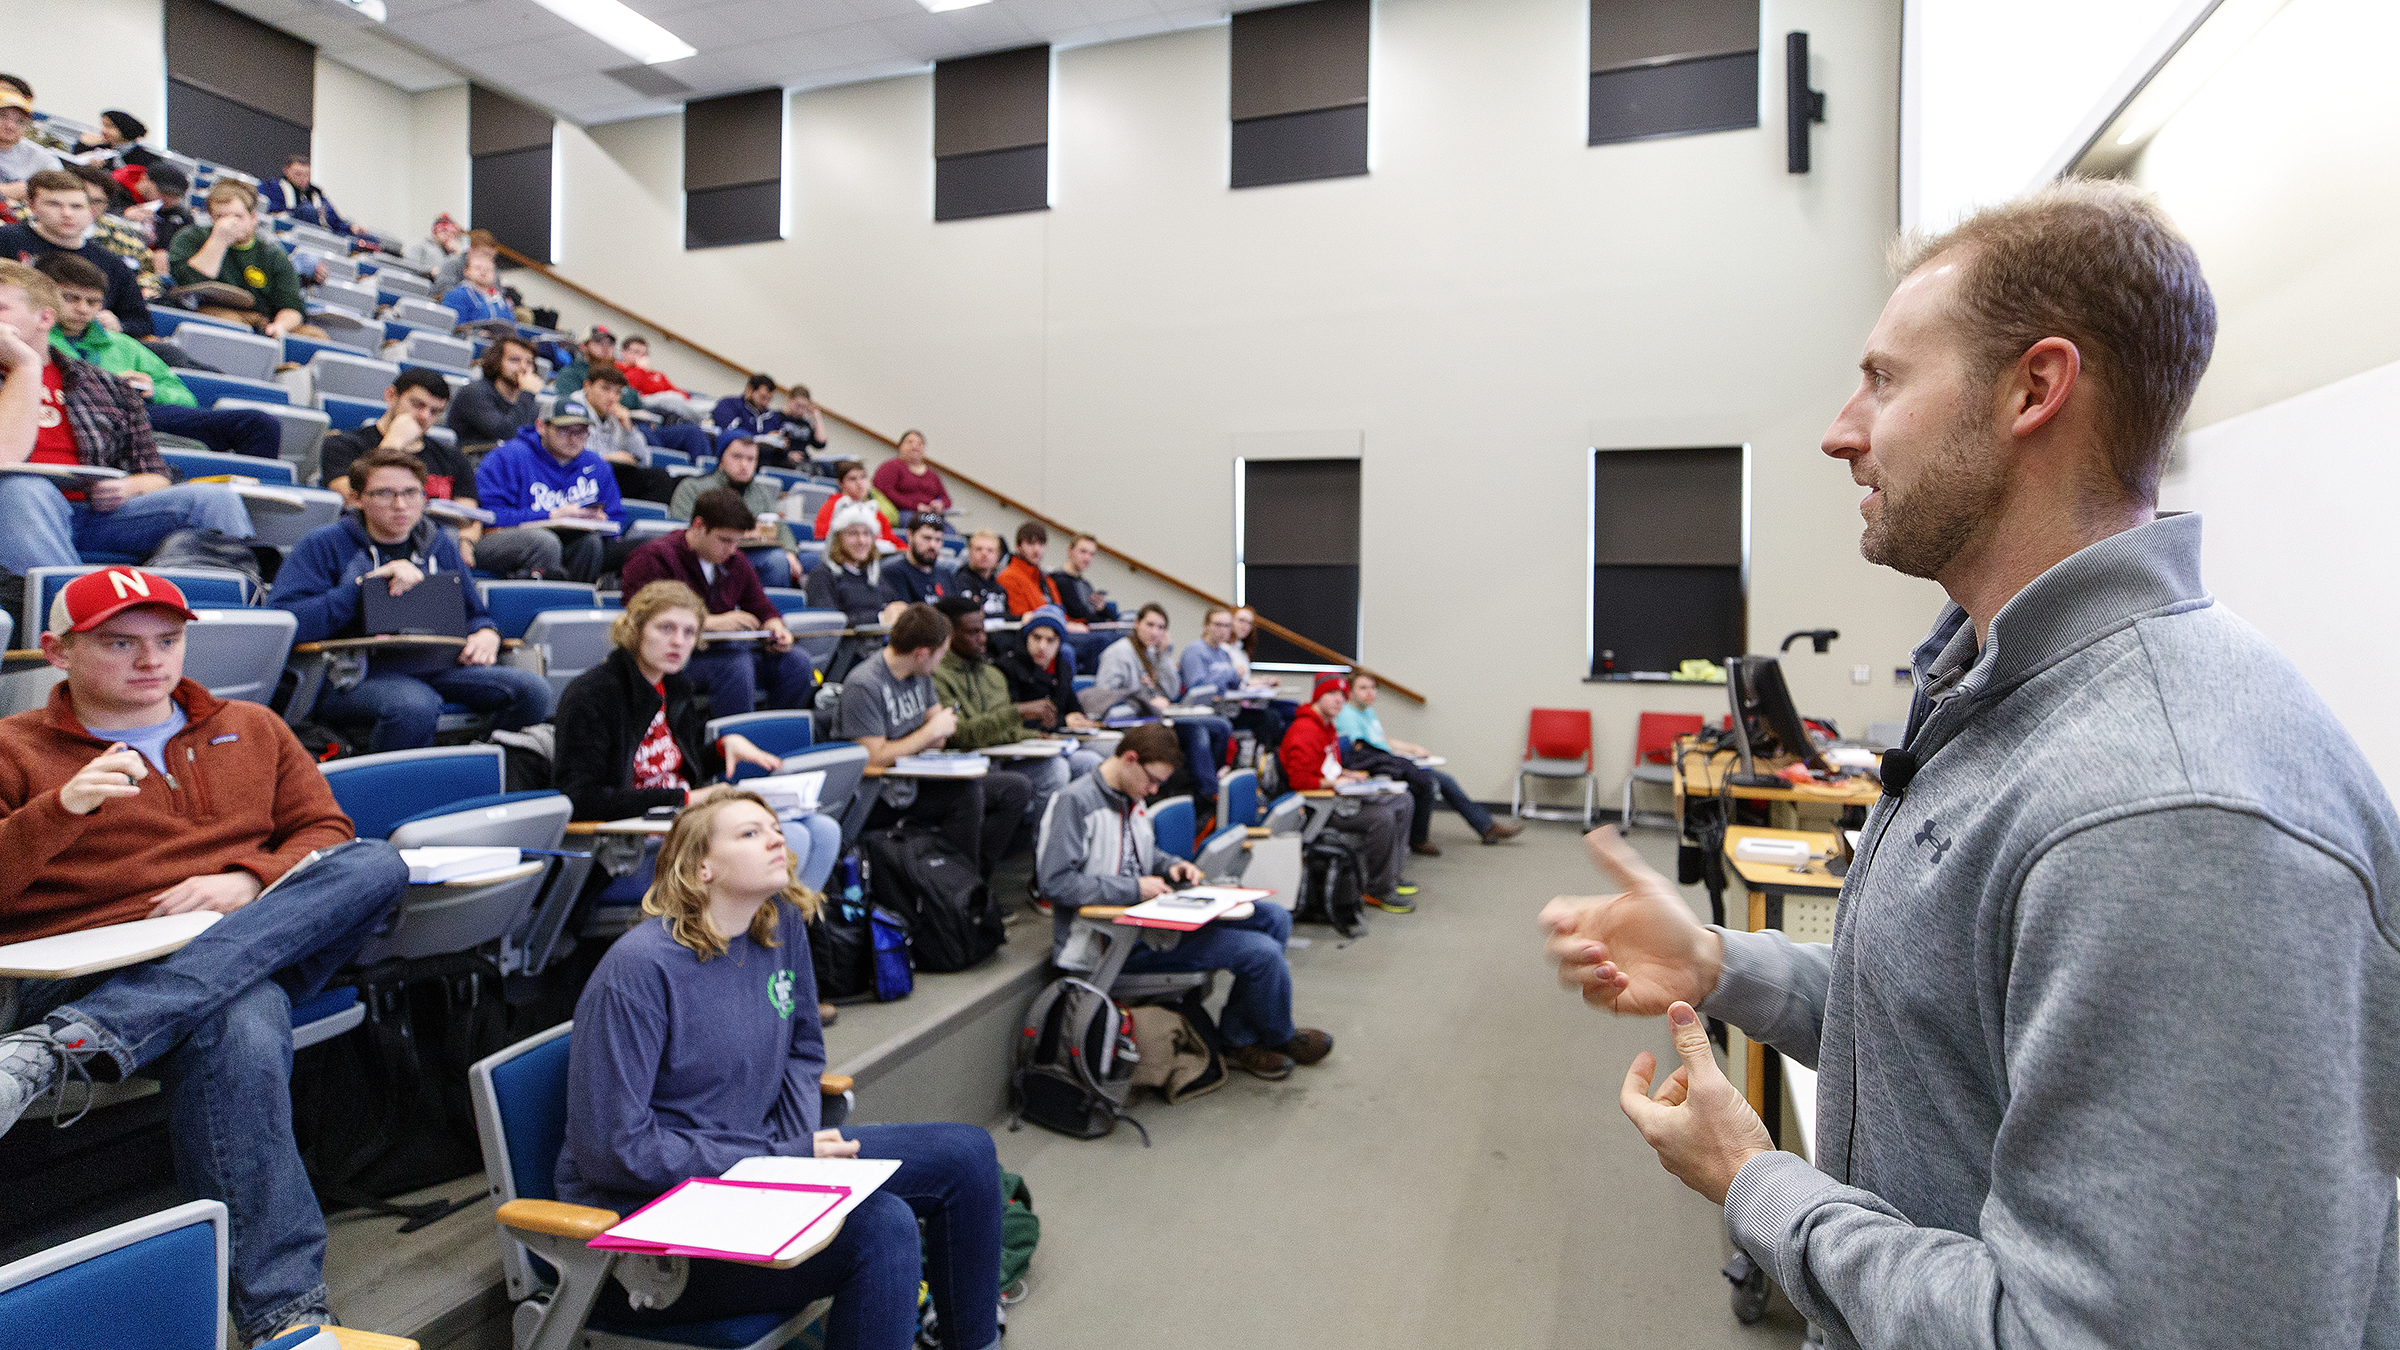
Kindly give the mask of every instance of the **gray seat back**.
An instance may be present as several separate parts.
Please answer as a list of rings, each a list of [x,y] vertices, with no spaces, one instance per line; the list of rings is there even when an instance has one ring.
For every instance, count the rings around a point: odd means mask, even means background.
[[[277,609],[203,609],[196,609],[199,619],[185,628],[184,674],[220,698],[265,704],[271,702],[294,639],[298,620],[290,612]]]

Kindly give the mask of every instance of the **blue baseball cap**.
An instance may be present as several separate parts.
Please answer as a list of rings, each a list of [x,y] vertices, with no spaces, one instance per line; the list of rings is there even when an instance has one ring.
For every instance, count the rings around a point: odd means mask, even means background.
[[[752,431],[737,426],[727,428],[719,433],[715,442],[715,450],[721,459],[726,448],[736,441],[749,441],[755,444],[756,436]]]

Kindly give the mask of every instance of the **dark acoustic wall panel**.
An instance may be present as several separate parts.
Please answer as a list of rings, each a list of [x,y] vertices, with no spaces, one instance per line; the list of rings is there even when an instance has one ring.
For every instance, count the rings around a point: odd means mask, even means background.
[[[1594,456],[1594,561],[1599,564],[1678,564],[1740,566],[1742,558],[1743,451],[1738,447],[1601,451]]]
[[[474,156],[472,163],[470,226],[491,231],[502,243],[530,258],[545,262],[552,261],[552,152],[548,144],[516,151]]]
[[[1356,459],[1314,459],[1310,460],[1249,460],[1244,463],[1244,562],[1251,565],[1357,565],[1360,553],[1360,461]]]
[[[1653,64],[1699,56],[1758,50],[1761,14],[1758,0],[1592,0],[1590,14],[1591,71],[1598,72],[1636,64]]]
[[[1369,96],[1371,16],[1370,0],[1314,0],[1308,3],[1240,12],[1232,15],[1230,41],[1230,116],[1236,121],[1366,103]]]
[[[1748,650],[1745,608],[1739,567],[1599,566],[1593,575],[1592,674],[1600,673],[1601,652],[1613,652],[1615,672],[1675,671],[1685,659],[1719,661]]]
[[[685,249],[690,250],[780,240],[782,183],[776,181],[719,188],[686,191]]]
[[[1233,123],[1230,186],[1244,188],[1368,174],[1368,107],[1359,105]]]
[[[1755,51],[1656,66],[1629,67],[1591,75],[1588,144],[1595,145],[1758,127],[1758,55]]]
[[[1245,599],[1256,611],[1336,652],[1354,655],[1358,644],[1359,568],[1355,565],[1252,565],[1245,569]],[[1261,631],[1255,658],[1263,661],[1322,665],[1327,658]]]
[[[234,168],[266,181],[280,172],[289,155],[311,153],[311,129],[252,109],[176,78],[170,79],[167,86],[168,125],[172,128],[170,146],[178,153]]]
[[[935,157],[943,158],[1047,144],[1052,52],[1046,44],[935,63]]]
[[[1231,187],[1243,188],[1367,174],[1368,162],[1369,93],[1372,13],[1370,0],[1313,0],[1309,3],[1235,13],[1230,26]]]
[[[551,146],[556,121],[551,114],[480,86],[470,86],[470,154],[477,157]]]
[[[1047,145],[1032,146],[938,159],[935,164],[935,220],[945,221],[1049,209]]]
[[[168,75],[219,98],[305,129],[313,127],[314,46],[241,13],[204,0],[167,0],[163,7],[163,45]],[[183,142],[183,129],[174,125],[171,107],[169,132],[176,152],[215,159],[220,157]],[[63,8],[70,16],[75,6],[71,0]]]
[[[784,93],[778,88],[688,102],[684,110],[684,188],[689,192],[781,181]]]

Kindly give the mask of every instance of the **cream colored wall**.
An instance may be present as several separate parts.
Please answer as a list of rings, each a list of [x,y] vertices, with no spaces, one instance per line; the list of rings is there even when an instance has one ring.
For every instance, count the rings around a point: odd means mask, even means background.
[[[732,357],[811,384],[827,403],[882,430],[924,427],[936,456],[1211,591],[1231,589],[1231,460],[1236,435],[1336,428],[1363,431],[1366,660],[1430,696],[1426,709],[1390,698],[1385,718],[1398,734],[1442,748],[1473,792],[1504,798],[1531,705],[1592,708],[1611,792],[1641,709],[1721,709],[1722,690],[1583,684],[1586,448],[1747,442],[1755,447],[1751,647],[1767,651],[1791,628],[1841,628],[1834,653],[1790,660],[1801,704],[1857,729],[1905,709],[1889,680],[1939,604],[1934,588],[1864,566],[1855,553],[1857,491],[1816,442],[1853,381],[1856,353],[1888,288],[1879,253],[1894,223],[1898,0],[1768,0],[1765,30],[1807,29],[1834,116],[1816,131],[1816,173],[1784,173],[1779,62],[1768,60],[1767,117],[1756,131],[1594,149],[1583,146],[1585,7],[1579,0],[1382,0],[1376,38],[1374,173],[1367,178],[1228,192],[1225,30],[1206,30],[1061,52],[1053,113],[1053,211],[937,225],[931,218],[930,83],[922,76],[802,94],[791,105],[792,238],[781,243],[685,254],[678,249],[680,122],[673,116],[562,133],[563,273]],[[1847,681],[1853,663],[1878,672],[1864,689]]]
[[[27,81],[35,88],[37,107],[90,125],[107,108],[130,112],[150,126],[152,144],[161,141],[165,126],[165,78],[161,0],[70,0],[64,7],[55,0],[0,0],[0,31],[10,35],[9,51],[0,55],[0,68]]]
[[[2293,0],[2161,129],[2135,166],[2134,179],[2158,193],[2198,252],[2221,308],[2217,352],[2187,422],[2197,429],[2400,358],[2400,174],[2400,84],[2390,79],[2386,55],[2400,45],[2400,8],[2382,0]]]
[[[446,212],[462,222],[467,219],[471,177],[468,131],[469,89],[463,84],[413,95],[411,99],[408,155],[405,161],[408,198],[404,219],[389,227],[401,230],[409,243],[426,236],[434,216]]]
[[[314,116],[311,143],[313,177],[348,220],[384,231],[404,231],[413,217],[411,164],[415,153],[412,128],[416,100],[406,92],[320,55],[315,62]]]

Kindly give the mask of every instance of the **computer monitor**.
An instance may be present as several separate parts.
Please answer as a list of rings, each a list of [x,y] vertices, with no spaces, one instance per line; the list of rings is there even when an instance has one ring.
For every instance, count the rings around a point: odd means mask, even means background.
[[[1756,773],[1754,761],[1780,752],[1793,755],[1815,771],[1829,771],[1829,767],[1812,743],[1782,676],[1778,659],[1770,656],[1738,656],[1729,659],[1727,684],[1734,732],[1741,757],[1740,773],[1733,780],[1740,785],[1759,785],[1741,781],[1768,777]]]

